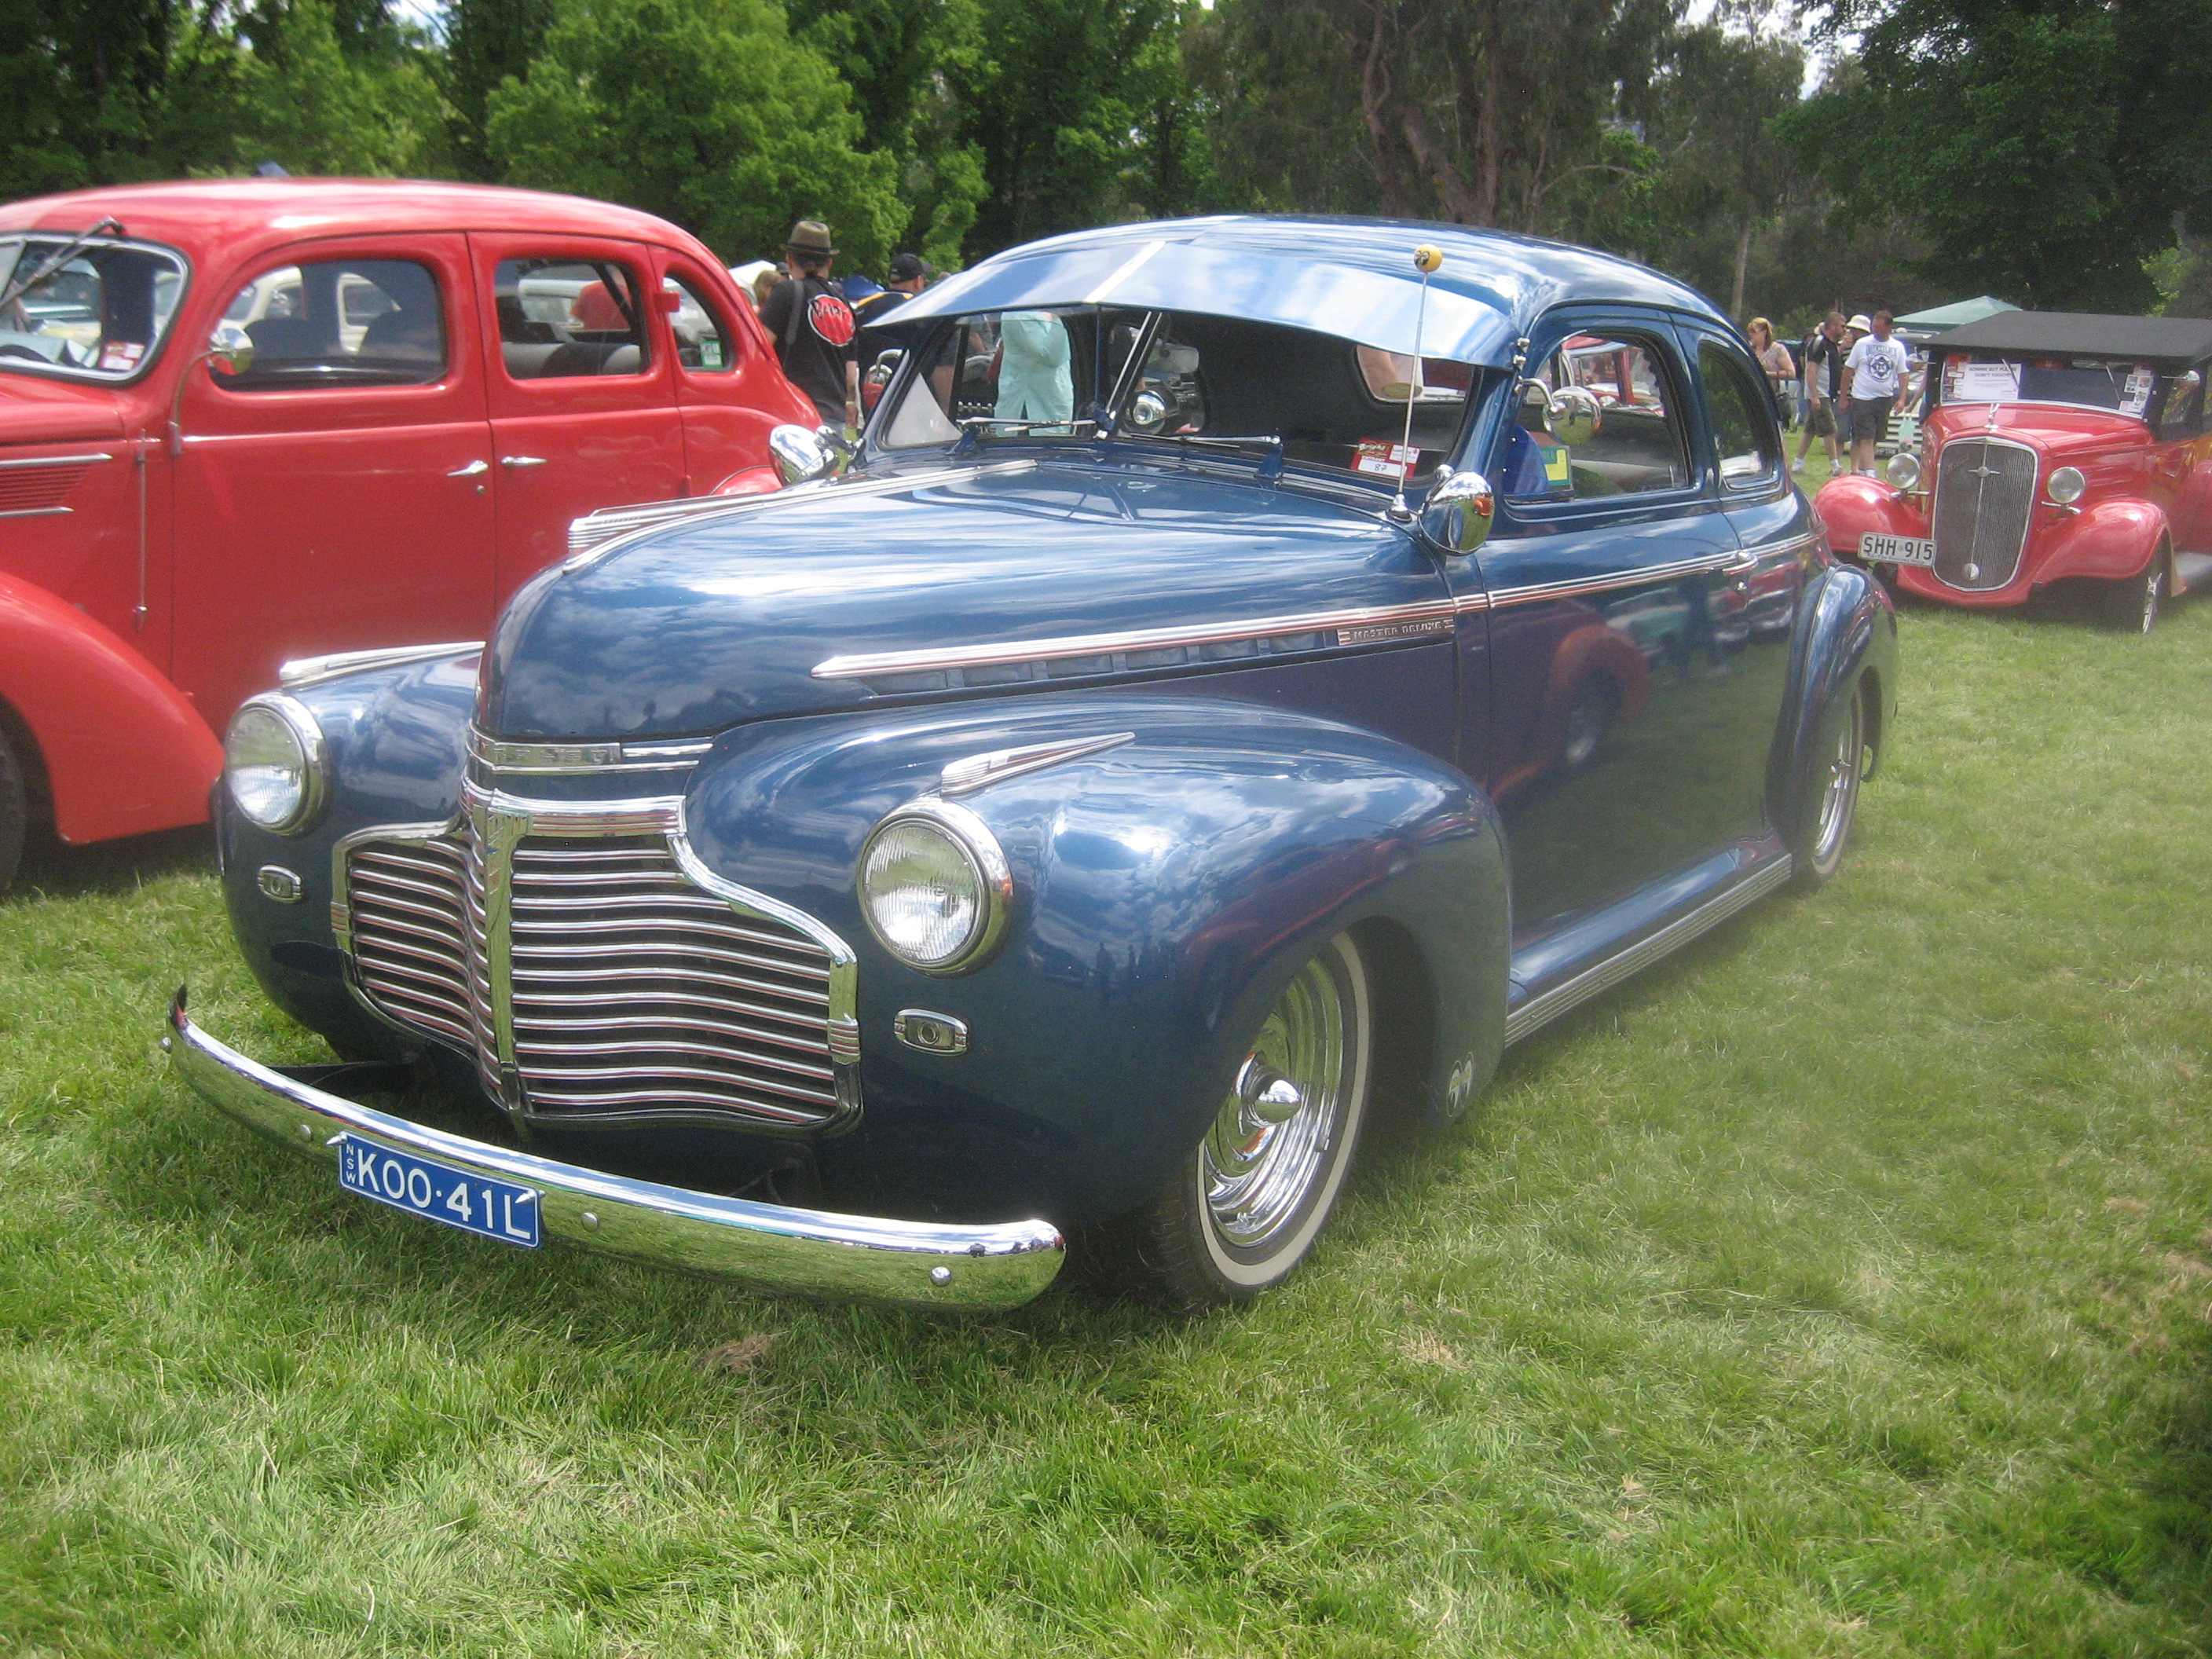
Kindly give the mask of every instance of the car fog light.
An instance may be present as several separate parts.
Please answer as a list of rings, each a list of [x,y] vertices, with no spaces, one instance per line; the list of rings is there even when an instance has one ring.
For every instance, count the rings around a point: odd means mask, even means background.
[[[1888,481],[1900,491],[1911,491],[1917,486],[1921,476],[1920,464],[1917,457],[1909,453],[1900,451],[1891,458],[1887,467]]]
[[[2051,473],[2046,487],[2050,499],[2061,505],[2070,505],[2081,497],[2086,488],[2086,479],[2081,470],[2069,466],[2057,468]]]
[[[926,972],[947,975],[979,965],[998,942],[1012,887],[1003,853],[987,826],[974,812],[949,802],[929,799],[900,809],[878,823],[864,846],[860,860],[859,885],[864,914],[877,939],[898,959]]]
[[[267,694],[247,701],[233,718],[225,743],[225,779],[231,798],[241,815],[258,827],[279,834],[298,834],[311,826],[319,813],[326,791],[326,757],[322,734],[313,715],[295,698],[280,694]]]

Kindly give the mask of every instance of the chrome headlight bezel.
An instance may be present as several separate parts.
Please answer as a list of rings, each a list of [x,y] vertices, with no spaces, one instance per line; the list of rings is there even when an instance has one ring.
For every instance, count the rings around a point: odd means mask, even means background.
[[[1887,480],[1900,492],[1911,493],[1921,481],[1922,471],[1919,459],[1909,451],[1900,449],[1890,458],[1886,469]]]
[[[2053,470],[2045,483],[2046,494],[2051,501],[2061,506],[2070,506],[2080,500],[2086,490],[2087,478],[2080,469],[2069,465],[2063,465]]]
[[[289,836],[302,835],[319,820],[330,794],[328,749],[319,723],[313,713],[296,698],[281,692],[266,692],[247,699],[234,714],[225,735],[224,788],[232,805],[248,823],[270,833]],[[284,812],[267,817],[250,807],[239,792],[238,775],[241,769],[236,752],[245,726],[250,722],[258,724],[264,718],[271,720],[297,753],[298,789]]]
[[[927,797],[899,807],[878,822],[862,844],[855,871],[855,890],[862,916],[878,943],[900,963],[937,977],[969,972],[987,962],[1002,942],[1013,894],[1013,884],[1004,851],[986,823],[970,809],[936,797]],[[896,942],[878,920],[876,897],[870,891],[869,873],[872,856],[882,838],[895,828],[916,825],[941,838],[967,866],[978,893],[976,920],[957,950],[938,959],[922,959]]]

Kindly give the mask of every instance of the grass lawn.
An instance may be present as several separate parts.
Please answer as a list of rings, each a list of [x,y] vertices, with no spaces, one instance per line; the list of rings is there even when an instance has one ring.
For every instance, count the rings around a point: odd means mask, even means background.
[[[0,1655],[2015,1655],[2201,1654],[2212,1647],[2212,1035],[2211,604],[2197,601],[2140,641],[2067,620],[1907,611],[1903,719],[1844,876],[1820,896],[1772,901],[1512,1054],[1480,1119],[1372,1169],[1307,1272],[1249,1310],[1183,1323],[1063,1290],[1014,1315],[975,1322],[769,1301],[566,1252],[530,1257],[380,1211],[191,1098],[156,1064],[157,1013],[179,979],[213,1031],[270,1059],[318,1059],[320,1046],[264,1007],[238,963],[194,836],[60,858],[0,908]]]

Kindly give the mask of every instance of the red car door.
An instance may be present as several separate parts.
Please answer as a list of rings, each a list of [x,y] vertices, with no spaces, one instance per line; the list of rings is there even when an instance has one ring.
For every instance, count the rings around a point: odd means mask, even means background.
[[[471,233],[470,240],[483,307],[497,507],[497,589],[502,601],[536,570],[566,555],[568,526],[574,519],[604,507],[675,498],[684,492],[684,444],[673,368],[650,320],[659,289],[652,249],[638,243],[572,236]]]
[[[690,260],[671,255],[662,266],[662,307],[672,343],[690,494],[708,494],[752,472],[738,487],[767,489],[777,486],[767,449],[768,434],[778,424],[799,422],[811,430],[820,417],[789,386],[750,307]]]
[[[491,448],[476,306],[462,235],[416,234],[401,238],[351,237],[295,244],[246,266],[187,339],[205,339],[207,329],[252,347],[252,362],[236,375],[197,363],[182,386],[174,486],[173,678],[219,732],[239,701],[272,684],[283,659],[335,651],[483,637],[493,615]]]

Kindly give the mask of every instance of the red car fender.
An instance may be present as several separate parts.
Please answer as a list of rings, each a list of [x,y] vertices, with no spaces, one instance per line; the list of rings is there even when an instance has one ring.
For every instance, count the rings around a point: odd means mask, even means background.
[[[51,789],[56,831],[65,842],[82,843],[204,822],[210,793],[222,768],[222,745],[189,702],[122,640],[49,592],[0,574],[0,696],[29,730]]]
[[[779,475],[772,466],[762,465],[744,469],[721,481],[708,493],[719,496],[732,496],[762,495],[774,492],[781,487]]]
[[[1924,538],[1929,532],[1924,514],[1893,487],[1881,480],[1858,474],[1850,474],[1830,480],[1818,493],[1814,507],[1827,530],[1829,548],[1835,553],[1856,557],[1861,534],[1870,532]]]
[[[2039,508],[2030,533],[2028,556],[2037,585],[2069,577],[2086,577],[2115,580],[2130,578],[2142,573],[2168,532],[2167,516],[2158,506],[2141,499],[2107,497],[2053,525],[2050,507]]]

